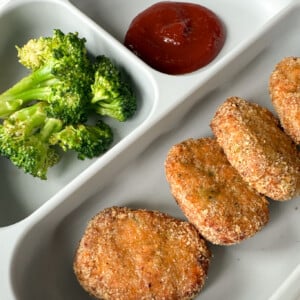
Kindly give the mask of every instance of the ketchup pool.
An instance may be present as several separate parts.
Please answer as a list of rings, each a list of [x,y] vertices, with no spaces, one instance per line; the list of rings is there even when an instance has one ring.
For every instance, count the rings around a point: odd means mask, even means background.
[[[225,28],[222,22],[217,15],[206,7],[193,3],[163,1],[155,4],[140,13],[133,19],[125,36],[124,45],[132,51],[149,65],[155,69],[161,72],[174,75],[192,72],[210,63],[218,54],[222,48],[225,42]]]

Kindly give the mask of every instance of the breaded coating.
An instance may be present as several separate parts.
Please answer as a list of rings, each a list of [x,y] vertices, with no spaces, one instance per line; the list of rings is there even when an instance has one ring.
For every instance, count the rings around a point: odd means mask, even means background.
[[[287,134],[290,135],[296,144],[300,143],[300,57],[286,57],[279,62],[271,74],[269,81],[269,90],[271,99],[274,107],[278,114],[282,126]]]
[[[86,291],[98,299],[133,300],[152,299],[161,300],[177,300],[194,298],[202,288],[205,282],[211,257],[211,253],[207,246],[205,241],[193,225],[185,221],[179,220],[160,212],[140,209],[134,210],[123,207],[112,207],[104,210],[98,214],[89,222],[78,248],[74,262],[74,270],[79,282]]]
[[[295,145],[289,136],[284,133],[280,128],[278,119],[267,109],[238,97],[230,97],[219,107],[211,122],[211,127],[216,137],[218,142],[223,149],[229,161],[238,171],[244,180],[259,192],[273,199],[282,201],[290,199],[299,193],[300,181],[300,165],[299,154]]]
[[[166,177],[172,193],[178,204],[189,221],[194,224],[204,238],[214,244],[225,245],[235,244],[252,236],[260,230],[269,221],[269,213],[268,202],[265,197],[259,194],[247,184],[243,180],[236,170],[229,163],[222,149],[214,138],[206,138],[197,139],[189,139],[173,146],[168,153],[165,163],[165,167]]]

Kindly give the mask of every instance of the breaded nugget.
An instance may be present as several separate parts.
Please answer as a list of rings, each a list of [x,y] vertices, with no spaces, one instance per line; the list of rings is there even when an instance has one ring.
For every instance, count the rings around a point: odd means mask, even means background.
[[[98,299],[132,300],[151,299],[171,300],[192,299],[201,289],[205,282],[211,257],[211,253],[204,240],[194,226],[187,222],[179,220],[160,212],[139,209],[133,210],[123,207],[114,207],[103,210],[90,221],[80,242],[74,262],[74,270],[79,282],[85,290]]]
[[[299,193],[300,165],[299,154],[295,145],[289,136],[287,136],[279,126],[279,121],[269,110],[258,105],[237,97],[230,97],[219,107],[211,122],[211,127],[216,137],[218,142],[223,149],[229,161],[238,171],[244,180],[259,192],[275,200],[287,200]]]
[[[260,195],[253,189],[243,181],[241,177],[235,169],[229,163],[222,149],[217,142],[215,138],[202,138],[200,139],[189,139],[173,146],[168,153],[165,163],[166,178],[169,183],[171,191],[178,204],[189,221],[197,227],[202,236],[212,243],[222,245],[229,245],[237,243],[252,236],[262,228],[269,221],[269,213],[268,202],[264,196]]]
[[[287,134],[291,136],[295,143],[300,144],[300,72],[300,58],[296,57],[286,57],[277,64],[275,68],[271,74],[269,82],[269,90],[271,99],[274,107],[277,112],[282,126]]]

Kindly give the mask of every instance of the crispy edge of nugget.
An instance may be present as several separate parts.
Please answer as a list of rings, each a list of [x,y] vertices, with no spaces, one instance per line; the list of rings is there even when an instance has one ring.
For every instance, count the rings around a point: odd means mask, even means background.
[[[286,57],[277,63],[269,78],[269,92],[271,100],[280,120],[281,124],[285,131],[293,140],[296,144],[300,144],[300,92],[299,88],[300,84],[300,57]]]
[[[254,103],[250,102],[238,97],[229,97],[217,110],[210,124],[213,132],[216,137],[218,142],[223,149],[229,161],[238,171],[244,180],[259,192],[274,200],[283,201],[288,200],[299,194],[300,186],[300,164],[299,153],[296,146],[290,137],[284,133],[279,126],[279,121],[269,110]]]
[[[207,137],[198,139],[188,139],[171,147],[167,155],[165,162],[165,167],[166,177],[170,187],[172,194],[188,220],[196,226],[203,237],[214,244],[223,245],[230,245],[238,243],[252,236],[259,231],[269,220],[269,204],[265,197],[259,194],[244,182],[239,174],[229,163],[222,149],[214,138]]]
[[[120,300],[143,299],[193,299],[203,287],[206,279],[211,257],[211,253],[205,241],[193,225],[185,221],[179,220],[161,212],[141,209],[134,210],[124,207],[112,207],[104,210],[91,219],[79,244],[75,257],[73,267],[78,280],[84,289],[92,295],[101,299],[116,299]]]

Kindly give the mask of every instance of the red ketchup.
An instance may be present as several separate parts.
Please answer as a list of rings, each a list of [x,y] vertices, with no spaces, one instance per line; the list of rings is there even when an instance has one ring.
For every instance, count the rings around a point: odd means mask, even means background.
[[[139,57],[156,70],[169,74],[182,74],[192,72],[210,63],[218,54],[224,45],[225,39],[225,29],[220,19],[210,10],[200,5],[192,3],[177,2],[166,1],[154,4],[136,16],[133,20],[126,34],[124,44]]]

